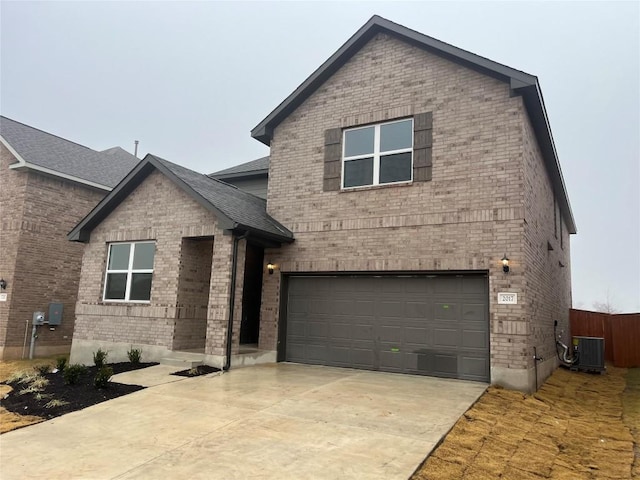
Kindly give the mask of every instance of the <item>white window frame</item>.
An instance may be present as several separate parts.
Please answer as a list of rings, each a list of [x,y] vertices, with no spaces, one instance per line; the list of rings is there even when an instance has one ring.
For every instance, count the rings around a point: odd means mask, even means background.
[[[153,274],[154,269],[133,269],[133,262],[135,251],[135,246],[139,244],[153,244],[155,247],[155,241],[130,241],[126,242],[114,242],[108,244],[108,253],[104,280],[103,295],[103,302],[128,303],[137,303],[146,304],[150,303],[151,297],[151,291],[149,300],[130,300],[130,292],[132,280],[132,274],[137,273],[148,273]],[[106,298],[106,294],[108,274],[126,273],[127,275],[125,294],[125,299],[110,299]],[[110,256],[112,251],[111,248],[114,245],[123,245],[126,244],[130,245],[128,267],[126,270],[118,269],[109,269]],[[154,264],[155,262],[155,250],[154,252]]]
[[[413,136],[414,126],[414,120],[412,117],[392,121],[366,125],[343,130],[342,146],[341,185],[342,190],[348,190],[381,185],[388,185],[409,183],[413,181],[413,148],[414,140]],[[380,160],[382,156],[397,154],[401,153],[411,153],[411,179],[394,182],[388,182],[380,183],[379,179],[380,169]],[[380,134],[381,126],[408,121],[409,119],[411,123],[411,146],[406,148],[386,151],[380,151]],[[345,165],[348,161],[368,158],[373,156],[373,183],[371,184],[347,187],[344,186],[345,174]],[[346,157],[345,154],[347,132],[369,128],[374,127],[374,151],[371,153]]]

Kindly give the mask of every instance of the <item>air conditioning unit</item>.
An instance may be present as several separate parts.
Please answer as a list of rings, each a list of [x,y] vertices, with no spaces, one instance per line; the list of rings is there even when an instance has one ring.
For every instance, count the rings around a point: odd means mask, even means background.
[[[577,357],[577,361],[572,367],[579,370],[588,371],[602,372],[605,370],[604,357],[604,338],[596,337],[574,336],[572,340],[574,357]]]

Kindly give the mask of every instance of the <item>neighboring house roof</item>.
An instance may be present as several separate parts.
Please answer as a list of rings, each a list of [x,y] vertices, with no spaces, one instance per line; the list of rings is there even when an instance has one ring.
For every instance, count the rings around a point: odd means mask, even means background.
[[[260,176],[268,176],[269,164],[269,156],[265,156],[245,163],[212,173],[208,175],[210,178],[225,179]]]
[[[89,240],[91,231],[105,218],[154,170],[158,170],[188,194],[197,202],[215,215],[221,229],[239,232],[247,232],[265,240],[281,243],[293,241],[293,233],[266,213],[266,201],[219,180],[211,178],[153,155],[148,154],[68,235],[68,240],[85,242]]]
[[[252,136],[266,145],[270,145],[274,129],[359,51],[368,42],[379,33],[385,33],[444,58],[509,84],[513,92],[522,95],[535,132],[561,208],[567,222],[570,233],[576,233],[576,228],[552,135],[541,90],[536,76],[509,67],[451,45],[392,22],[379,16],[375,15],[361,28],[291,94],[251,131]]]
[[[135,165],[140,160],[119,147],[115,147],[101,152],[96,151],[84,146],[2,116],[0,116],[0,140],[5,146],[19,161],[9,166],[13,170],[31,169],[104,190],[111,190]]]

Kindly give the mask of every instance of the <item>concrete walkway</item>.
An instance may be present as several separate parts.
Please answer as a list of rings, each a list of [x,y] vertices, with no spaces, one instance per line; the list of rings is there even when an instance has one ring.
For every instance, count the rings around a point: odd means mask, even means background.
[[[356,478],[407,479],[439,440],[486,388],[485,384],[423,377],[289,364],[272,364],[233,370],[225,374],[193,378],[159,385],[73,413],[0,436],[0,475],[1,479],[181,479]]]

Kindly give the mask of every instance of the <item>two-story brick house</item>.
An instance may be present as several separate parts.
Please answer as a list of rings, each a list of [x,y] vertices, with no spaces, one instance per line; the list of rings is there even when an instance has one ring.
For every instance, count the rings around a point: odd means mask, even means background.
[[[188,182],[171,173],[177,166],[148,156],[148,175],[126,178],[69,236],[88,243],[84,258],[72,357],[84,361],[98,345],[122,353],[128,344],[138,344],[157,357],[179,349],[199,349],[210,364],[244,362],[242,343],[259,343],[252,361],[287,361],[476,380],[530,390],[556,367],[553,321],[565,326],[571,301],[569,235],[576,231],[537,78],[473,54],[375,16],[254,129],[251,136],[269,146],[267,202],[230,210],[223,197],[239,199],[239,188],[222,190],[218,181],[190,172]],[[181,318],[190,320],[199,311],[198,341],[183,343]],[[135,274],[149,273],[143,299],[133,304],[128,297]],[[134,269],[138,247],[156,252],[147,269]],[[121,274],[120,291],[110,293],[111,275]],[[186,291],[200,291],[197,301],[180,302]],[[237,169],[240,177],[258,169],[250,165]],[[205,243],[196,255],[192,242],[201,237]],[[238,217],[240,211],[251,211],[252,223]],[[234,171],[212,174],[233,181]],[[113,268],[111,258],[121,257],[122,268]],[[167,208],[144,208],[151,203]],[[278,235],[263,226],[275,226]],[[540,359],[534,362],[534,346]]]
[[[34,311],[43,311],[47,316],[50,303],[62,304],[60,325],[38,327],[34,353],[39,356],[68,353],[71,345],[83,246],[67,242],[66,235],[125,175],[138,162],[137,158],[118,147],[100,152],[5,117],[0,117],[0,263],[0,276],[4,286],[0,290],[0,359],[20,358],[29,354],[32,332],[31,323]]]

